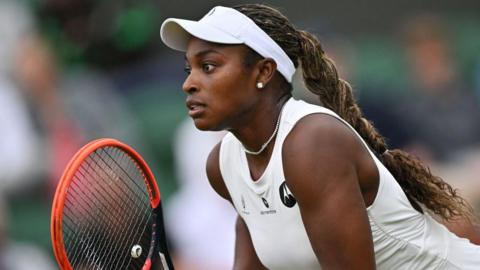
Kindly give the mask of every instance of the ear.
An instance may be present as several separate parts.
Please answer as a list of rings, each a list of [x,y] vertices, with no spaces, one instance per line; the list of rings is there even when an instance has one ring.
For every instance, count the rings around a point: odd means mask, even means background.
[[[273,59],[269,58],[265,58],[257,62],[256,67],[258,71],[258,74],[256,80],[257,83],[262,83],[264,86],[268,84],[272,79],[275,73],[276,69],[276,63]]]

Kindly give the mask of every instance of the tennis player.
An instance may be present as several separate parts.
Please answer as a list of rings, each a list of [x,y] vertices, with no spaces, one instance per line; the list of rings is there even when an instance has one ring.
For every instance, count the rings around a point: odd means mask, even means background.
[[[350,85],[338,77],[334,64],[325,54],[318,40],[310,33],[297,29],[278,11],[265,5],[243,5],[232,8],[217,6],[198,21],[169,18],[162,24],[161,35],[164,44],[176,50],[185,51],[187,77],[182,88],[188,95],[186,104],[197,128],[201,130],[225,130],[230,131],[212,151],[207,162],[207,172],[211,184],[218,194],[231,202],[238,213],[236,233],[235,269],[423,269],[480,269],[480,247],[454,235],[444,226],[432,218],[431,212],[447,221],[459,218],[471,220],[473,215],[470,206],[447,183],[430,173],[428,169],[417,160],[400,150],[389,150],[384,139],[363,115],[353,97]],[[292,76],[299,65],[302,69],[304,83],[309,90],[319,96],[323,107],[292,98]]]

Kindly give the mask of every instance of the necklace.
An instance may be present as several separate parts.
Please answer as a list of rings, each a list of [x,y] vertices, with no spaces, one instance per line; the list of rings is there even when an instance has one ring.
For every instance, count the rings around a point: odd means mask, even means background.
[[[261,147],[258,151],[252,151],[248,150],[242,143],[241,145],[243,149],[247,154],[254,155],[258,155],[263,152],[275,136],[277,134],[279,127],[283,108],[282,106],[282,110],[281,110],[277,120],[275,128],[273,132],[269,138]]]

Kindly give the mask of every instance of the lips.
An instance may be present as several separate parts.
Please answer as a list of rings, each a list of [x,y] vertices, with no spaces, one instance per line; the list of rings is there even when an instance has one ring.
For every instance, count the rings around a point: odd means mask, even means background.
[[[206,106],[205,104],[197,100],[187,98],[186,105],[189,111],[188,112],[189,116],[192,117],[197,117],[201,115],[204,111]]]

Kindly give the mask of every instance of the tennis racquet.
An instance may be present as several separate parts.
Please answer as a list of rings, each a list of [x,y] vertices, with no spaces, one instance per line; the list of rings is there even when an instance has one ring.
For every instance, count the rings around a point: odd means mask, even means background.
[[[168,250],[165,236],[160,194],[152,172],[139,154],[129,146],[114,139],[99,139],[89,143],[77,152],[67,166],[57,187],[52,207],[51,224],[51,236],[55,256],[61,270],[84,270],[88,269],[111,270],[127,269],[136,270],[150,270],[154,264],[158,269],[170,270],[174,269]]]

